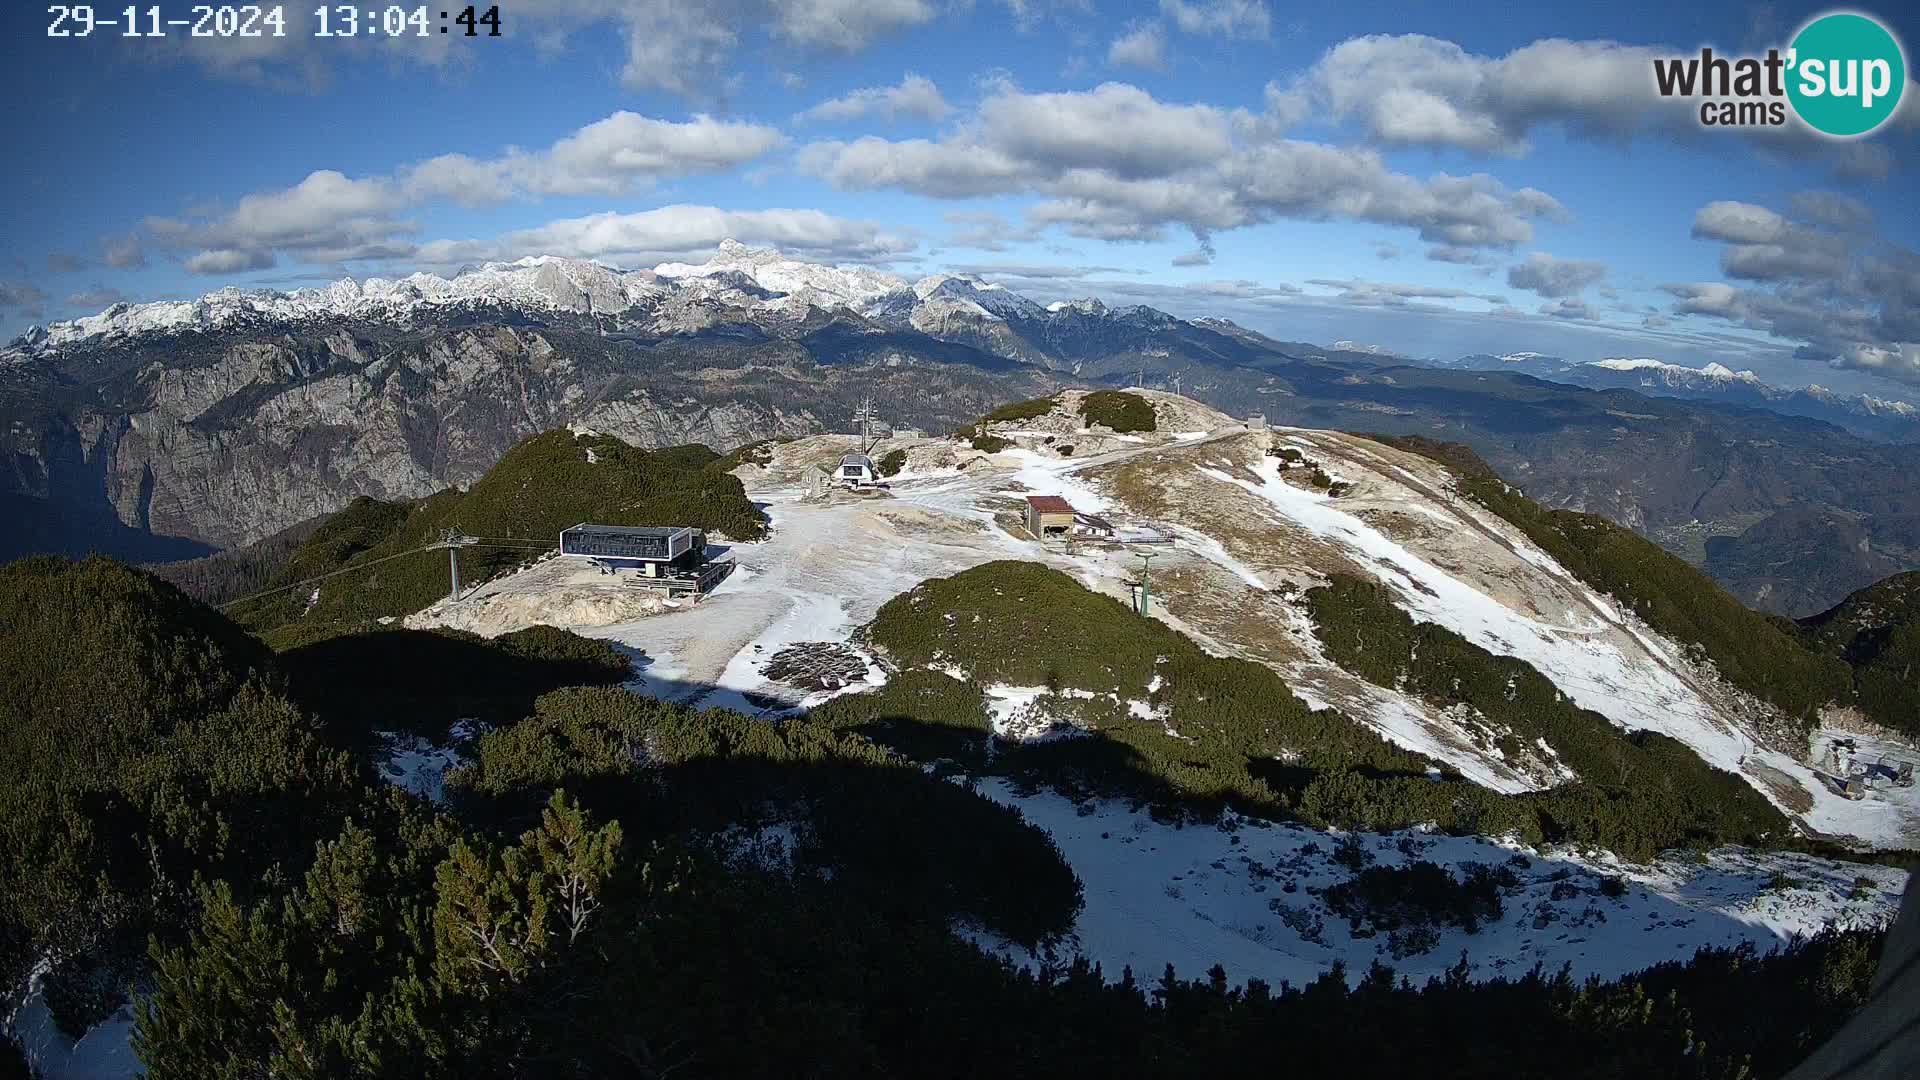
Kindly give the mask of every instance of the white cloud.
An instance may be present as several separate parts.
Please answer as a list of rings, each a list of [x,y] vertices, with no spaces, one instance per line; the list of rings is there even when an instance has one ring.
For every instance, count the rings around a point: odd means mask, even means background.
[[[1544,298],[1561,299],[1575,298],[1587,288],[1605,278],[1608,268],[1601,262],[1564,259],[1542,252],[1533,252],[1523,262],[1510,267],[1507,277],[1509,286],[1534,292]]]
[[[1698,210],[1692,228],[1693,237],[1727,242],[1721,258],[1722,270],[1730,277],[1749,280],[1774,281],[1813,278],[1835,279],[1848,272],[1850,238],[1820,226],[1796,224],[1769,208],[1736,201],[1717,201]],[[1809,209],[1828,214],[1865,210],[1856,202],[1850,207],[1832,200],[1800,200],[1796,212]]]
[[[1656,136],[1705,147],[1722,147],[1732,139],[1768,154],[1822,161],[1840,177],[1884,179],[1894,162],[1886,146],[1821,139],[1799,124],[1712,130],[1699,123],[1697,100],[1658,95],[1652,65],[1657,57],[1684,56],[1688,50],[1597,40],[1542,39],[1500,56],[1472,53],[1451,40],[1417,34],[1354,37],[1338,44],[1291,84],[1270,86],[1270,111],[1293,118],[1319,113],[1358,124],[1370,139],[1381,144],[1451,147],[1481,154],[1524,155],[1536,130],[1555,127],[1578,137],[1613,142],[1636,136]],[[1920,129],[1920,106],[1903,105],[1894,127],[1908,131]]]
[[[772,127],[700,116],[678,123],[621,111],[585,127],[538,153],[512,150],[493,160],[448,154],[400,169],[396,175],[352,178],[332,169],[313,172],[293,188],[245,195],[226,213],[149,220],[146,231],[157,241],[174,250],[197,251],[185,264],[193,272],[216,274],[273,266],[275,252],[295,253],[307,261],[329,262],[407,257],[417,226],[401,217],[409,208],[443,198],[467,205],[489,205],[513,198],[555,195],[621,195],[664,178],[724,171],[755,159],[785,144],[785,137]]]
[[[1709,204],[1696,213],[1691,233],[1694,237],[1746,244],[1771,242],[1781,239],[1788,229],[1786,219],[1776,212],[1761,206],[1735,201],[1718,201]]]
[[[948,234],[947,246],[997,252],[1006,250],[1010,239],[1028,240],[1033,239],[1029,232],[1017,228],[1000,214],[989,211],[971,210],[948,211],[942,216],[945,223],[956,227]]]
[[[750,244],[771,245],[794,254],[831,261],[888,261],[915,250],[917,243],[912,237],[869,221],[850,220],[810,209],[727,210],[710,206],[672,205],[635,213],[605,213],[558,221],[484,241],[436,241],[420,246],[413,258],[424,265],[451,266],[482,260],[504,260],[543,254],[641,264],[712,251],[722,239],[731,238]]]
[[[0,281],[0,311],[17,310],[35,317],[40,313],[48,295],[38,287],[28,283]]]
[[[1801,220],[1838,229],[1862,228],[1871,225],[1874,219],[1872,211],[1860,201],[1844,194],[1828,191],[1802,191],[1791,196],[1790,202],[1794,215]]]
[[[1270,34],[1271,16],[1263,0],[1160,0],[1161,13],[1184,33],[1250,38],[1265,38]]]
[[[509,158],[510,168],[529,191],[538,194],[620,194],[639,182],[648,182],[658,178],[725,171],[759,157],[784,144],[786,138],[774,128],[749,123],[717,120],[701,114],[685,122],[666,121],[622,111],[590,125],[555,144],[547,153],[524,160]]]
[[[1156,176],[1167,169],[1204,164],[1226,155],[1232,149],[1227,113],[1212,106],[1162,104],[1145,91],[1123,83],[1105,83],[1090,91],[1026,94],[1005,86],[982,102],[978,118],[987,144],[1016,159],[1043,161],[1053,168],[1102,170],[1126,177]]]
[[[1722,320],[1801,344],[1799,356],[1920,382],[1920,366],[1909,362],[1920,354],[1920,253],[1861,229],[1871,217],[1859,203],[1826,193],[1802,193],[1790,200],[1791,217],[1764,206],[1734,201],[1710,202],[1695,215],[1693,236],[1723,244],[1720,266],[1730,281],[1675,283],[1661,287],[1674,297],[1672,312]]]
[[[1566,297],[1542,305],[1539,310],[1541,314],[1558,318],[1597,321],[1598,315],[1594,308],[1584,301],[1573,297]]]
[[[1112,82],[1085,92],[1025,93],[1003,82],[955,132],[939,139],[822,141],[803,148],[799,168],[847,190],[898,189],[945,199],[1025,193],[1044,197],[1028,214],[1034,224],[1058,226],[1076,235],[1111,240],[1157,239],[1166,227],[1186,228],[1204,243],[1210,233],[1283,218],[1338,218],[1410,227],[1429,243],[1459,247],[1511,247],[1531,240],[1533,219],[1562,217],[1566,211],[1549,195],[1533,189],[1511,190],[1489,176],[1439,174],[1424,180],[1391,171],[1373,151],[1270,137],[1268,129],[1247,116],[1208,106],[1163,103],[1134,86]]]
[[[218,249],[200,252],[186,260],[185,267],[189,272],[209,275],[228,274],[272,268],[276,261],[270,252],[229,249]]]
[[[484,43],[482,49],[498,51],[521,45],[554,54],[576,40],[612,37],[624,43],[625,58],[618,75],[623,86],[634,91],[661,90],[706,102],[723,97],[739,47],[762,34],[804,49],[854,54],[891,35],[931,22],[943,9],[931,0],[681,0],[543,0],[536,4],[511,5],[504,17],[511,22],[502,40]],[[471,66],[479,50],[456,44],[450,34],[361,40],[366,47],[348,50],[305,33],[247,39],[191,39],[181,35],[155,43],[151,56],[192,61],[212,75],[287,89],[315,89],[335,82],[342,67],[367,60],[434,69]]]
[[[448,198],[469,205],[495,203],[520,195],[619,195],[664,178],[725,171],[754,160],[785,144],[787,138],[774,127],[697,115],[685,122],[667,121],[623,111],[589,125],[537,153],[513,150],[496,159],[477,159],[458,154],[438,156],[402,170],[400,183],[413,199]]]
[[[69,295],[65,301],[67,306],[88,311],[99,311],[126,300],[126,296],[120,290],[96,284],[92,289]]]
[[[797,43],[829,47],[850,52],[862,49],[876,39],[932,20],[936,13],[934,6],[926,0],[785,0],[774,5],[774,22],[778,33]]]
[[[945,119],[954,110],[932,81],[909,71],[896,86],[863,88],[821,103],[805,111],[796,119],[839,122],[872,116],[889,121],[904,118],[912,118],[935,122]]]
[[[1361,306],[1386,307],[1420,306],[1416,302],[1431,300],[1474,300],[1497,306],[1507,304],[1507,298],[1494,294],[1483,294],[1454,288],[1348,279],[1309,279],[1308,284],[1336,291],[1340,302]]]
[[[1590,132],[1627,133],[1644,122],[1644,113],[1659,102],[1651,92],[1651,60],[1661,52],[1609,42],[1580,42],[1557,39],[1536,42],[1499,58],[1473,54],[1451,41],[1419,34],[1359,36],[1336,45],[1286,92],[1324,106],[1334,117],[1357,120],[1372,139],[1392,145],[1442,145],[1489,153],[1524,153],[1528,131],[1540,123],[1560,121]],[[1675,123],[1692,118],[1684,104],[1665,103]]]
[[[138,237],[133,235],[109,238],[104,244],[104,259],[108,266],[117,269],[140,269],[147,265],[146,255]]]
[[[1131,24],[1129,29],[1111,42],[1107,55],[1108,64],[1114,66],[1129,66],[1164,72],[1166,68],[1164,33],[1158,24]]]

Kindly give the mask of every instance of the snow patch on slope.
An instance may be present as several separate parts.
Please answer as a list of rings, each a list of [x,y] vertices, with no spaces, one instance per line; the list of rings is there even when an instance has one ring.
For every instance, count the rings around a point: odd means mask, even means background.
[[[1455,870],[1469,862],[1511,866],[1521,885],[1505,891],[1503,915],[1473,934],[1445,928],[1429,951],[1397,959],[1388,952],[1386,935],[1359,938],[1317,893],[1352,876],[1331,858],[1341,834],[1227,814],[1218,825],[1169,825],[1123,803],[1101,800],[1079,803],[1052,792],[1024,793],[998,778],[979,784],[982,795],[1018,808],[1028,821],[1047,831],[1083,881],[1086,901],[1065,952],[1079,948],[1114,980],[1129,966],[1137,979],[1152,980],[1170,963],[1183,978],[1199,977],[1216,962],[1225,966],[1230,984],[1254,977],[1302,986],[1340,962],[1356,981],[1376,958],[1418,983],[1455,965],[1465,950],[1474,979],[1521,975],[1539,963],[1550,973],[1569,963],[1577,976],[1615,977],[1664,961],[1689,959],[1697,948],[1752,942],[1764,950],[1830,925],[1877,926],[1895,911],[1907,874],[1896,868],[1840,863],[1805,856],[1722,849],[1696,864],[1677,858],[1644,868],[1568,851],[1541,852],[1521,845],[1412,832],[1354,836],[1377,866],[1399,866],[1423,859]],[[974,933],[974,941],[1023,962],[1033,959],[1025,951]],[[1621,878],[1628,888],[1616,899],[1599,891],[1605,878]]]

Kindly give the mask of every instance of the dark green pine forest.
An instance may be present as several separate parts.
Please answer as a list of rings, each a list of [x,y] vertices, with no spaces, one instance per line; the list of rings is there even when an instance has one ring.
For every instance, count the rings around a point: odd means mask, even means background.
[[[1627,762],[1674,778],[1636,803],[1603,780],[1530,797],[1493,797],[1349,723],[1308,712],[1267,668],[1208,655],[1191,641],[1048,569],[1007,563],[928,583],[890,602],[863,636],[899,672],[884,690],[779,720],[671,705],[632,692],[626,654],[548,626],[492,639],[380,623],[432,599],[445,559],[397,559],[308,610],[303,591],[217,611],[167,579],[222,601],[380,558],[450,524],[477,533],[540,513],[539,528],[618,511],[637,524],[672,516],[744,539],[763,525],[706,450],[637,451],[556,434],[533,439],[474,487],[399,507],[363,501],[281,543],[273,556],[152,573],[107,560],[26,559],[0,569],[0,1017],[12,1015],[36,981],[58,1027],[73,1036],[130,1007],[136,1049],[154,1080],[259,1077],[1199,1076],[1284,1068],[1303,1076],[1778,1077],[1834,1031],[1867,995],[1882,934],[1834,930],[1776,951],[1710,950],[1607,983],[1545,969],[1474,982],[1466,965],[1419,985],[1380,965],[1295,986],[1232,981],[1226,971],[1104,971],[1072,956],[1065,938],[1082,906],[1082,885],[1047,835],[967,782],[989,774],[1086,798],[1131,798],[1196,827],[1231,809],[1321,824],[1386,829],[1425,819],[1462,833],[1516,830],[1536,840],[1580,839],[1638,853],[1730,842],[1792,846],[1782,818],[1741,783],[1656,740],[1634,740],[1550,697],[1533,671],[1412,623],[1359,582],[1336,581],[1308,599],[1339,662],[1431,695],[1480,694],[1472,677],[1516,683],[1510,722],[1579,761]],[[1096,736],[990,754],[980,680],[1070,688],[1147,685],[1158,672],[1192,743],[1105,712],[1079,716]],[[1427,863],[1388,873],[1354,860],[1352,880],[1328,895],[1336,910],[1400,933],[1497,917],[1501,871],[1452,873]],[[481,722],[438,802],[395,788],[382,771],[393,732],[443,738],[464,717]],[[1768,621],[1800,675],[1767,664],[1745,676],[1786,699],[1839,673],[1836,694],[1852,693],[1850,647]],[[1095,619],[1113,628],[1098,650],[1069,633],[1041,657],[1006,646],[1057,621]],[[1047,960],[1025,969],[975,949],[956,927],[1027,946]],[[1362,620],[1389,633],[1381,648],[1346,650],[1346,629]],[[31,1075],[19,1046],[0,1040],[0,1078]],[[1272,739],[1311,748],[1286,768],[1272,760]],[[632,486],[577,480],[612,463]],[[930,670],[937,657],[962,659],[970,681]],[[1735,632],[1701,617],[1681,598],[1704,639]]]

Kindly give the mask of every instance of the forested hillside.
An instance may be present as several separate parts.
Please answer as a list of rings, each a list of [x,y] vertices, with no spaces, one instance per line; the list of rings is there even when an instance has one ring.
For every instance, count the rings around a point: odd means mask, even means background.
[[[1920,659],[1920,573],[1903,573],[1852,594],[1829,611],[1798,621],[1799,631],[1815,649],[1843,660],[1852,670],[1854,702],[1873,719],[1910,736],[1920,737],[1920,681],[1914,666]]]
[[[1308,987],[1230,984],[1223,971],[1105,973],[1078,963],[1020,972],[952,935],[955,924],[1038,946],[1058,938],[1080,906],[1080,885],[1047,838],[1019,817],[868,739],[955,719],[921,708],[943,687],[978,695],[945,673],[783,723],[720,711],[697,713],[609,688],[556,689],[480,738],[439,805],[375,782],[372,747],[335,746],[301,682],[237,626],[151,577],[104,561],[33,560],[0,570],[5,757],[5,895],[0,899],[1,1011],[10,1014],[31,986],[74,1034],[134,1002],[134,1042],[152,1078],[256,1075],[435,1077],[594,1075],[1204,1076],[1281,1055],[1302,1069],[1399,1076],[1410,1039],[1433,1075],[1482,1076],[1491,1060],[1520,1075],[1710,1077],[1778,1074],[1835,1027],[1867,991],[1876,939],[1871,933],[1829,933],[1774,957],[1715,950],[1608,985],[1540,972],[1481,982],[1460,975],[1415,988],[1379,968],[1351,987],[1339,969]],[[1019,592],[1117,622],[1120,649],[1065,649],[1049,671],[990,647],[1015,607],[961,582],[906,596],[872,630],[901,661],[961,654],[1004,676],[1129,687],[1159,678],[1196,715],[1221,705],[1208,756],[1244,767],[1262,703],[1287,700],[1265,670],[1207,658],[1157,625],[1129,618],[1049,571],[1033,571]],[[934,606],[966,597],[984,614],[979,635],[938,644],[926,634]],[[1031,756],[1012,767],[1104,783],[1104,764]],[[1355,733],[1325,760],[1391,764],[1389,752]],[[1199,780],[1212,762],[1188,763],[1168,805],[1217,794]],[[534,651],[586,660],[592,648],[551,639]]]

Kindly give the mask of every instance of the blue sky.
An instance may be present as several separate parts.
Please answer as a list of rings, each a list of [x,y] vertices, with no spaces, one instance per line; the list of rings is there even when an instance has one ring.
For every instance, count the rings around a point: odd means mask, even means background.
[[[228,285],[293,288],[348,276],[448,273],[480,261],[557,253],[627,266],[703,258],[724,234],[826,261],[872,263],[908,276],[956,269],[984,274],[1043,300],[1084,295],[1232,318],[1286,340],[1375,342],[1416,356],[1531,349],[1581,359],[1631,355],[1754,368],[1775,381],[1920,397],[1920,224],[1913,207],[1920,108],[1910,90],[1897,119],[1865,141],[1831,142],[1800,129],[1702,130],[1692,109],[1651,95],[1649,56],[1779,46],[1821,6],[1628,3],[1586,6],[1186,0],[1140,3],[979,0],[721,0],[696,6],[649,0],[554,0],[501,5],[501,39],[440,35],[437,5],[427,39],[316,39],[312,5],[287,6],[287,37],[253,40],[129,39],[106,27],[85,39],[50,39],[38,5],[10,6],[0,44],[12,160],[1,180],[10,220],[0,235],[0,336],[125,301],[188,297]],[[1920,24],[1866,7],[1909,42]]]

